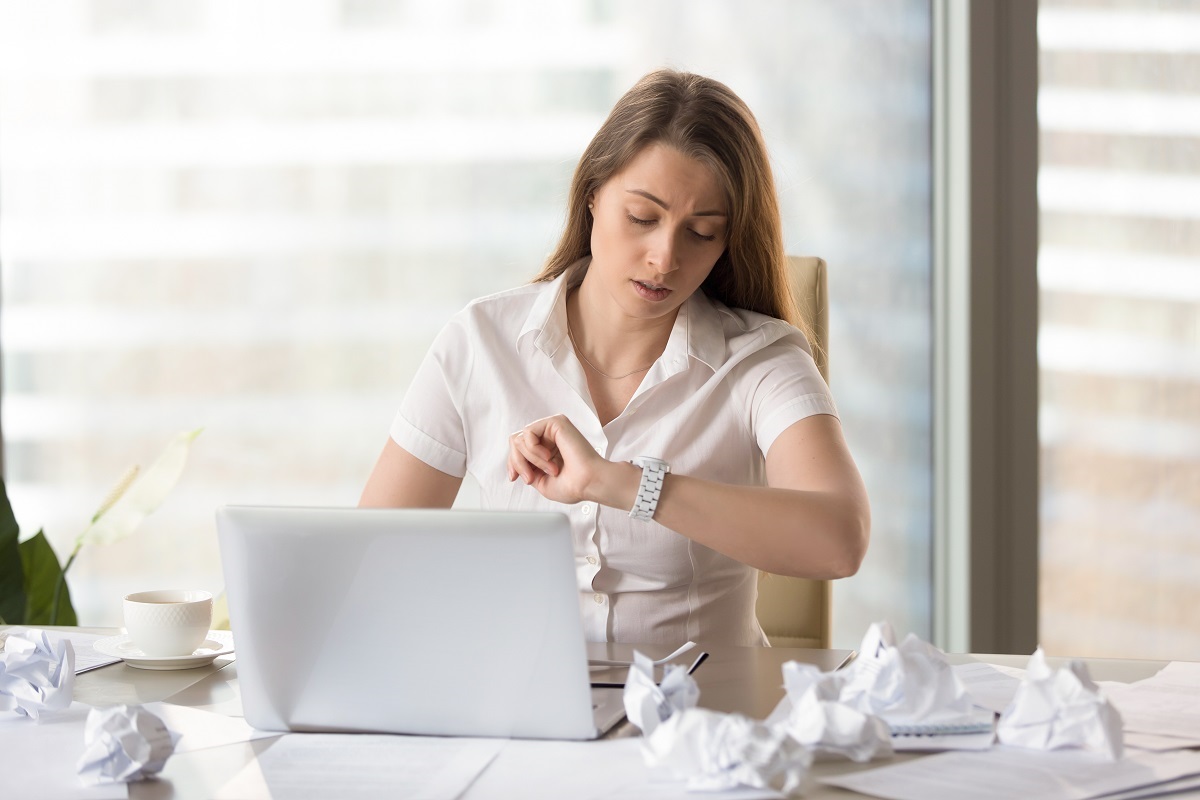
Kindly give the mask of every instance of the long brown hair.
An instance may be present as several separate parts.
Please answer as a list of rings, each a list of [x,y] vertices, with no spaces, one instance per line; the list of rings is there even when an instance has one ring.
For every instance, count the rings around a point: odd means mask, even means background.
[[[664,69],[644,75],[617,103],[584,152],[576,168],[569,193],[566,225],[560,240],[535,282],[553,280],[582,257],[590,255],[592,219],[586,208],[591,195],[649,145],[660,142],[710,167],[724,191],[728,206],[727,245],[702,287],[706,294],[729,306],[760,312],[804,327],[790,290],[776,190],[762,133],[749,107],[723,83],[695,74]]]

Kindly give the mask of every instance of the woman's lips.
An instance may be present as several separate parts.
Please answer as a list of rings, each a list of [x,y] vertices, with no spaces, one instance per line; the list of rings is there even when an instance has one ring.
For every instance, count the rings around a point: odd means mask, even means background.
[[[640,281],[634,280],[632,282],[636,292],[644,299],[654,302],[659,302],[666,299],[670,294],[672,290],[664,287],[660,287]]]

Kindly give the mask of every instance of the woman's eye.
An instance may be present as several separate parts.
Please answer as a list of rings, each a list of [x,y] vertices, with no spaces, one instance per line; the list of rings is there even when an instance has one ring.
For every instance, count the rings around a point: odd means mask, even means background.
[[[631,214],[627,214],[628,220],[635,225],[648,226],[653,224],[656,221],[652,219],[645,219],[639,218]]]
[[[714,241],[716,239],[716,235],[705,235],[693,230],[691,232],[694,236],[703,241],[708,242]]]

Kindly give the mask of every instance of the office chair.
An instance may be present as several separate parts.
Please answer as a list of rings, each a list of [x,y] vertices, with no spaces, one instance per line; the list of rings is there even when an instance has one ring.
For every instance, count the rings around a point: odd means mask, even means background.
[[[760,573],[758,586],[757,617],[772,646],[819,648],[828,648],[831,644],[831,582]],[[820,257],[788,257],[792,290],[800,312],[811,328],[814,359],[823,378],[828,382],[828,305],[826,264]]]

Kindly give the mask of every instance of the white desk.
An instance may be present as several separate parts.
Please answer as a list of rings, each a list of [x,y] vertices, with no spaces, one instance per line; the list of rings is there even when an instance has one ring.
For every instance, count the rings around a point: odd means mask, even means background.
[[[844,659],[846,651],[813,651],[771,648],[704,647],[713,655],[694,675],[701,689],[700,705],[718,710],[739,712],[762,719],[783,696],[780,666],[792,658],[819,663],[827,670]],[[167,672],[138,670],[119,663],[77,676],[75,699],[91,705],[136,704],[162,700],[189,688],[189,692],[173,701],[194,706],[241,703],[237,691],[237,665],[233,657],[224,657],[205,668]],[[277,740],[265,739],[253,742],[177,754],[170,759],[160,781],[130,784],[129,797],[138,800],[208,798]],[[1153,661],[1089,659],[1094,679],[1128,682],[1152,676],[1165,664]],[[826,776],[880,766],[882,762],[861,765],[846,761],[822,761],[814,765],[813,776]],[[1024,667],[1028,657],[1000,655],[951,655],[952,663],[979,661]],[[858,795],[844,790],[813,784],[805,798],[840,798]],[[627,658],[632,647],[617,645],[594,645],[595,657]],[[653,657],[665,656],[669,648],[648,646],[641,649]],[[627,725],[615,735],[636,735],[636,730]],[[921,757],[916,754],[898,754],[893,762]],[[77,629],[110,634],[112,629]]]

